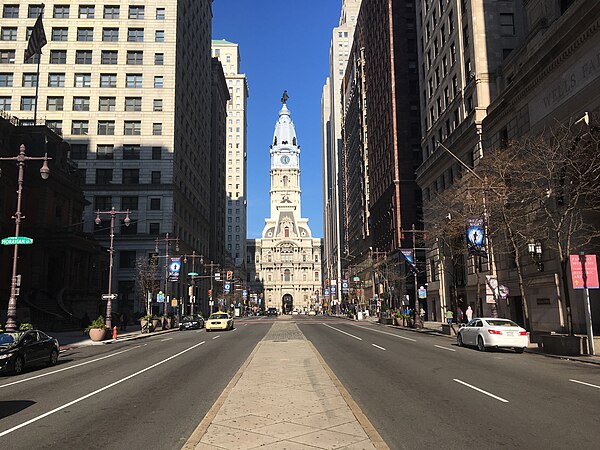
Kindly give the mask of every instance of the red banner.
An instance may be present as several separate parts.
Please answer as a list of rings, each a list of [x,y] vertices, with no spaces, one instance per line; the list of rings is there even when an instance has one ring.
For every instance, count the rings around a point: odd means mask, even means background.
[[[573,289],[596,289],[600,288],[597,265],[596,262],[596,255],[570,255],[570,260],[572,283]]]

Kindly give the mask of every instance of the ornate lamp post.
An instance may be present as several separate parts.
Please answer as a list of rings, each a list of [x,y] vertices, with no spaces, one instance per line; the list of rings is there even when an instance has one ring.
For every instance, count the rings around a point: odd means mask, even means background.
[[[101,215],[110,215],[111,218],[110,227],[109,266],[108,293],[106,297],[107,301],[106,314],[106,324],[109,329],[112,328],[112,298],[113,300],[112,285],[113,259],[114,249],[114,239],[115,217],[120,214],[126,214],[124,221],[125,226],[129,226],[131,221],[129,217],[129,210],[123,211],[116,211],[113,206],[110,211],[96,211],[95,225],[101,225]]]
[[[544,266],[542,256],[543,258],[543,252],[541,244],[539,241],[530,240],[528,244],[528,251],[530,256],[537,264],[537,270],[541,272],[544,270]]]
[[[43,157],[30,157],[25,155],[25,145],[21,144],[19,151],[19,155],[12,157],[0,157],[0,160],[12,161],[16,161],[18,166],[18,179],[17,202],[17,209],[13,217],[15,220],[15,237],[19,237],[20,227],[21,220],[25,218],[22,214],[21,210],[22,192],[24,177],[24,167],[26,161],[39,160],[43,161],[43,165],[40,169],[40,174],[43,180],[48,179],[50,172],[47,161],[52,159],[45,154]],[[16,242],[14,246],[11,286],[11,293],[8,304],[6,330],[9,331],[16,331],[16,320],[17,310],[16,306],[17,300],[17,271],[18,249],[18,245]]]
[[[166,233],[165,237],[161,239],[157,238],[155,241],[155,253],[158,254],[159,252],[159,242],[164,242],[165,246],[165,276],[164,293],[165,297],[164,310],[164,314],[166,317],[168,310],[168,297],[167,292],[168,288],[169,262],[169,248],[170,242],[175,242],[175,251],[179,253],[179,238],[170,238],[168,233]]]
[[[191,278],[191,282],[188,291],[188,295],[190,302],[190,314],[194,314],[192,299],[196,300],[195,299],[194,291],[196,278],[199,278],[198,274],[195,269],[195,261],[198,257],[200,265],[203,265],[204,263],[203,255],[197,255],[194,249],[191,255],[184,255],[184,259],[183,261],[186,266],[187,271],[187,261],[188,257],[192,259],[192,271],[187,274]]]

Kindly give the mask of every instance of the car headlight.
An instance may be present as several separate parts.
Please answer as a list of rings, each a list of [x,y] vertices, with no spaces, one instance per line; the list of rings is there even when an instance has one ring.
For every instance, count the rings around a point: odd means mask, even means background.
[[[14,354],[12,351],[11,353],[7,353],[3,354],[0,355],[0,360],[5,359],[7,359],[13,356]]]

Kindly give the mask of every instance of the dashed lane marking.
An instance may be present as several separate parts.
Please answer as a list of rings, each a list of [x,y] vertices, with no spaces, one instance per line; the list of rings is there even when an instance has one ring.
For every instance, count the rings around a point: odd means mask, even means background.
[[[435,347],[446,350],[454,352],[456,352],[456,350],[454,349],[449,348],[442,346],[438,345],[434,345],[434,347]]]
[[[453,379],[453,381],[468,387],[483,394],[493,398],[504,403],[508,403],[509,401],[484,390],[469,384],[465,382],[458,379]]]
[[[339,329],[326,324],[322,324],[325,326],[339,332],[349,336],[355,339],[362,341],[362,338],[356,336]]]
[[[569,381],[580,384],[595,388],[600,389],[600,386],[584,382],[578,380],[570,379],[569,380]]]
[[[384,351],[386,350],[385,348],[375,344],[372,344],[372,346],[373,346]]]

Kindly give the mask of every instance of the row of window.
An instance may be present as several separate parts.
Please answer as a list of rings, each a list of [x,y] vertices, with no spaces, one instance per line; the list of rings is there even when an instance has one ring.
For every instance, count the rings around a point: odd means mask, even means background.
[[[0,28],[0,40],[5,41],[18,41],[18,27],[5,26]],[[92,42],[94,39],[94,27],[78,27],[77,30],[76,40],[80,42]],[[102,28],[102,42],[119,42],[119,28]],[[50,36],[51,41],[68,41],[68,27],[53,27]],[[127,42],[144,42],[144,28],[128,28],[127,37]],[[155,30],[154,37],[154,42],[165,42],[165,30]],[[28,40],[33,30],[33,27],[27,27],[26,31],[25,40]]]
[[[139,230],[141,224],[135,219],[131,217],[131,221],[129,225],[124,224],[123,220],[120,220],[120,232],[118,228],[115,230],[122,235],[136,235],[144,231]],[[101,223],[94,226],[94,233],[98,235],[104,235],[108,236],[111,228],[110,224],[110,220],[101,220]],[[124,253],[135,255],[136,251],[129,251],[125,252],[121,251],[121,257],[119,265],[120,268],[135,268],[135,261],[131,262],[128,254],[126,258],[122,258]],[[157,222],[148,224],[147,233],[153,236],[158,236],[160,233],[160,223]]]
[[[110,210],[114,205],[112,196],[103,196],[94,196],[94,210]],[[125,211],[127,210],[134,211],[139,209],[139,196],[121,196],[121,210]],[[161,198],[149,198],[148,210],[157,211],[161,211]]]
[[[101,73],[99,79],[99,88],[117,88],[119,74],[115,73]],[[82,87],[87,88],[92,87],[92,73],[74,73],[73,87]],[[138,89],[143,88],[143,74],[125,74],[125,87]],[[66,83],[66,73],[49,73],[48,78],[47,87],[65,87]],[[8,72],[0,73],[0,87],[13,87],[14,83],[14,74]],[[36,73],[23,73],[23,87],[36,87],[38,78]],[[153,87],[159,89],[164,88],[164,75],[154,76]]]
[[[101,169],[95,169],[95,184],[100,185],[109,185],[113,184],[114,173],[114,169],[110,168],[103,168]],[[140,185],[140,169],[122,169],[122,173],[121,184],[126,185]],[[150,181],[151,184],[161,184],[161,171],[152,171]],[[86,169],[78,169],[81,180],[86,180]]]
[[[64,97],[60,96],[48,96],[46,100],[46,111],[64,111],[65,101]],[[124,102],[124,112],[142,112],[142,97],[125,97]],[[98,102],[98,111],[117,111],[116,105],[117,101],[117,97],[99,97]],[[90,97],[73,97],[72,106],[72,111],[90,111]],[[35,105],[35,97],[27,96],[21,97],[21,110],[33,110]],[[9,111],[12,109],[12,97],[8,96],[0,96],[0,110]],[[153,99],[153,112],[159,112],[163,111],[163,99]]]
[[[149,149],[138,144],[124,144],[122,147],[122,160],[140,160],[145,155],[141,154]],[[81,144],[73,143],[71,146],[70,158],[74,160],[85,160],[92,155],[88,150],[88,144]],[[96,150],[96,159],[115,159],[115,146],[111,144],[98,144]],[[151,160],[162,160],[162,147],[151,147]]]
[[[127,18],[133,20],[141,20],[145,19],[146,9],[144,5],[129,5]],[[81,19],[91,19],[96,18],[96,5],[79,5],[77,17]],[[104,5],[103,10],[103,19],[121,19],[121,10],[120,5]],[[52,17],[56,19],[70,19],[71,5],[66,5],[55,5],[53,9],[53,13]],[[8,4],[3,6],[3,18],[19,18],[20,8],[20,4]],[[27,18],[36,19],[43,11],[43,4],[29,4],[27,11]],[[165,8],[160,7],[155,9],[155,20],[166,20],[166,12]]]

